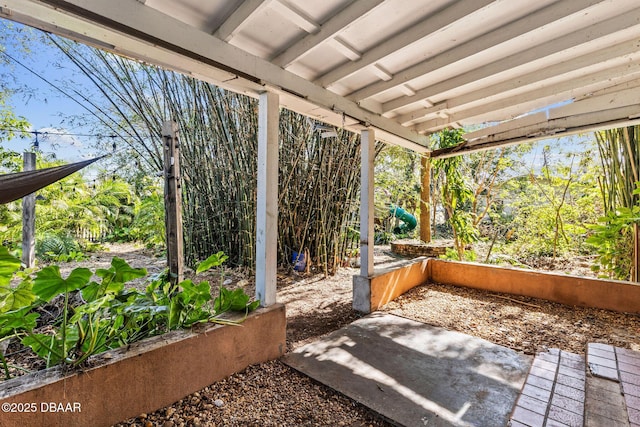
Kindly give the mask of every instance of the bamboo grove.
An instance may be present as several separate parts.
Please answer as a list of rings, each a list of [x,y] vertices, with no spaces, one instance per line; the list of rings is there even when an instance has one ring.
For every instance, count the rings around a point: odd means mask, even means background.
[[[131,163],[132,157],[149,176],[160,169],[162,162],[161,130],[162,121],[169,117],[178,123],[183,177],[183,209],[186,262],[192,265],[216,251],[224,251],[235,265],[253,265],[255,249],[256,172],[257,166],[257,101],[245,96],[229,92],[190,77],[137,63],[109,54],[51,37],[51,39],[92,83],[109,104],[97,105],[85,94],[75,93],[91,106],[92,120],[107,132],[122,136],[130,148],[125,152],[123,163]],[[338,129],[338,137],[323,138],[314,128],[314,122],[304,116],[282,109],[280,121],[279,222],[278,238],[279,262],[290,263],[292,251],[308,254],[310,262],[326,274],[334,272],[349,251],[358,245],[358,234],[347,231],[356,228],[359,188],[359,136]]]

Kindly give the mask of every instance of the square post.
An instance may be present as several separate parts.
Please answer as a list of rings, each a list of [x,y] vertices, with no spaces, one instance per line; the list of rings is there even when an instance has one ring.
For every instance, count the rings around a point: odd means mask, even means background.
[[[361,195],[360,218],[360,227],[361,265],[360,276],[369,277],[373,276],[374,270],[374,259],[373,255],[374,237],[374,166],[375,144],[375,131],[371,128],[361,131]]]
[[[276,302],[277,236],[278,210],[278,160],[279,138],[279,98],[277,94],[269,92],[264,92],[259,95],[257,182],[256,243],[256,298],[264,307],[272,305]]]
[[[430,187],[431,183],[430,175],[431,177],[431,159],[425,155],[421,159],[421,186],[420,209],[420,239],[426,243],[431,243],[431,212],[430,208],[431,196]]]
[[[184,269],[183,229],[182,218],[182,193],[180,171],[180,162],[179,141],[177,135],[177,124],[172,121],[164,121],[162,131],[164,142],[164,171],[165,185],[164,192],[167,262],[169,269],[169,280],[174,285],[183,281]]]

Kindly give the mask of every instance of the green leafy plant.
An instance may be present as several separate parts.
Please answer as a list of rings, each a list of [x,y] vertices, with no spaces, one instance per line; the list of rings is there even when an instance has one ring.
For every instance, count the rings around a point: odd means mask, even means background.
[[[175,329],[191,327],[198,323],[211,322],[236,325],[240,320],[230,320],[219,316],[228,311],[243,311],[247,313],[257,308],[259,302],[253,301],[240,289],[231,291],[221,286],[219,295],[212,303],[210,284],[205,281],[195,284],[190,279],[173,286],[163,274],[150,281],[144,293],[125,285],[133,280],[146,277],[146,269],[130,267],[123,259],[113,257],[110,268],[91,271],[85,268],[75,268],[65,279],[56,265],[46,267],[36,273],[19,271],[20,263],[5,247],[0,247],[0,341],[15,337],[46,362],[47,367],[59,364],[79,366],[92,355]],[[60,315],[44,329],[38,323],[39,315],[38,308],[57,301],[61,304]],[[226,255],[219,251],[199,265],[197,271],[202,272],[221,265],[226,259]],[[4,355],[0,355],[0,362],[4,365],[5,377],[9,377],[8,365]],[[99,280],[91,280],[95,275]],[[11,282],[19,282],[12,287]]]
[[[452,260],[460,260],[459,255],[456,249],[447,248],[445,254],[440,256],[439,259]],[[477,255],[475,251],[471,250],[466,250],[464,253],[464,261],[468,261],[472,262],[477,260]]]
[[[603,277],[625,280],[629,280],[633,266],[631,257],[633,241],[633,230],[634,224],[640,224],[640,206],[635,205],[631,208],[622,208],[607,213],[604,217],[600,218],[599,223],[590,227],[592,233],[586,241],[594,247],[598,254],[597,263],[592,266],[593,270]]]
[[[58,262],[82,261],[87,259],[87,256],[81,251],[71,251],[66,254],[56,254],[52,252],[47,252],[43,258],[47,260]]]
[[[442,202],[452,228],[455,247],[459,260],[465,259],[464,253],[466,245],[478,240],[479,236],[470,211],[471,204],[474,200],[474,194],[462,171],[462,159],[459,155],[454,157],[434,160],[431,167],[435,176],[440,183],[440,194]],[[437,135],[437,148],[448,148],[464,142],[462,129],[445,129]]]

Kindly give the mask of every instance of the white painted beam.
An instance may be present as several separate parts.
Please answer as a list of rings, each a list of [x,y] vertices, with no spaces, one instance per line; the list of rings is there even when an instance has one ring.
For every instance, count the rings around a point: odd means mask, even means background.
[[[595,65],[604,63],[619,58],[623,61],[628,61],[639,55],[637,39],[632,39],[599,50],[575,57],[568,56],[566,60],[543,68],[539,68],[534,71],[515,78],[511,77],[504,81],[487,86],[460,97],[460,102],[471,102],[511,90],[520,89],[528,85]],[[398,98],[384,103],[382,107],[383,113],[385,113],[417,103],[426,97],[436,97],[445,92],[491,76],[486,74],[488,70],[496,71],[495,67],[489,65],[477,70],[473,70],[447,80],[416,91],[415,96]],[[516,62],[516,66],[522,65]]]
[[[383,58],[429,35],[479,9],[491,3],[494,0],[474,0],[457,2],[439,13],[432,15],[425,20],[414,25],[405,31],[403,31],[392,37],[385,42],[379,44],[370,50],[364,53],[362,59],[356,63],[348,63],[326,73],[315,81],[317,84],[326,87],[358,71],[364,67],[371,65]]]
[[[522,127],[518,127],[494,134],[488,133],[487,137],[476,138],[453,151],[443,150],[436,150],[431,153],[431,158],[444,158],[507,146],[514,145],[525,142],[532,142],[544,139],[561,137],[569,135],[607,129],[616,128],[640,124],[640,106],[634,105],[625,107],[589,112],[584,114],[558,118]]]
[[[361,131],[361,193],[360,216],[360,246],[361,268],[360,275],[366,277],[372,277],[374,272],[374,167],[375,145],[375,131],[371,128]]]
[[[341,38],[340,37],[336,37],[332,39],[329,42],[332,47],[350,60],[355,61],[359,60],[362,56],[361,52],[360,52]]]
[[[230,41],[238,31],[239,32],[249,19],[253,15],[264,9],[268,5],[271,0],[243,0],[234,11],[214,33],[216,37],[224,41]]]
[[[588,73],[586,69],[595,65],[599,68],[611,67],[617,63],[640,59],[640,51],[638,51],[638,40],[635,39],[602,49],[596,52],[573,58],[569,58],[565,61],[513,78],[452,98],[438,104],[439,108],[430,107],[420,108],[394,118],[400,123],[405,124],[415,121],[423,121],[431,116],[435,116],[438,112],[449,108],[459,110],[467,104],[487,102],[502,98],[526,93],[544,86],[549,86],[554,83],[544,83],[545,80],[560,82],[562,79],[571,81],[575,84],[580,83],[572,79]],[[448,81],[430,87],[432,92],[439,92],[438,87],[443,85],[449,88],[452,83]],[[383,114],[388,113],[389,103],[384,103],[383,108]],[[450,80],[458,81],[459,77]]]
[[[280,67],[285,68],[310,51],[322,43],[335,37],[347,27],[367,15],[377,6],[383,2],[383,0],[356,0],[339,12],[334,15],[326,22],[322,24],[319,31],[314,34],[308,34],[303,38],[287,48],[286,50],[275,57],[272,62]]]
[[[635,90],[624,90],[617,92],[583,98],[582,100],[573,102],[564,106],[556,108],[550,110],[548,115],[550,120],[558,118],[585,114],[594,111],[605,109],[609,109],[625,107],[635,105],[640,105],[640,91],[637,87]]]
[[[446,111],[448,108],[448,102],[444,101],[427,107],[421,108],[417,110],[398,116],[395,118],[400,124],[405,124],[422,119],[430,115],[437,115],[442,111]]]
[[[486,127],[473,132],[469,132],[462,135],[465,140],[470,142],[481,138],[510,130],[545,122],[548,118],[546,112],[538,112],[540,113],[531,114],[518,118],[500,123],[496,125]]]
[[[293,5],[283,0],[272,0],[271,8],[280,14],[288,20],[308,33],[317,33],[320,27],[317,23],[302,11]]]
[[[640,73],[640,62],[632,62],[627,64],[589,74],[550,85],[478,105],[470,108],[460,110],[449,114],[448,122],[459,122],[485,116],[490,113],[495,117],[491,120],[499,120],[500,115],[506,118],[516,112],[522,113],[525,107],[530,109],[541,108],[598,90],[626,81],[636,79]],[[418,132],[432,132],[432,125],[440,125],[440,120],[433,119],[417,124],[412,128]]]
[[[270,306],[276,302],[277,262],[278,191],[278,153],[279,131],[279,100],[276,94],[269,92],[265,92],[259,95],[257,185],[256,238],[256,299],[260,301],[262,306]]]
[[[150,63],[155,63],[154,54],[171,52],[175,53],[173,65],[169,64],[169,68],[180,67],[182,63],[194,60],[202,63],[215,72],[222,70],[235,75],[236,84],[246,88],[256,84],[281,89],[289,94],[293,94],[328,111],[338,112],[381,131],[379,137],[390,135],[397,141],[403,140],[416,151],[426,151],[426,138],[392,120],[367,110],[337,94],[314,84],[265,60],[240,49],[134,0],[112,0],[108,3],[96,0],[2,0],[6,8],[20,12],[30,10],[29,17],[34,13],[39,14],[39,26],[55,33],[77,33],[83,35],[95,34],[100,40],[109,39],[114,32],[124,34],[135,40],[128,55],[147,57]],[[233,81],[219,81],[223,87],[233,87]],[[60,27],[60,16],[65,16],[65,27]],[[113,50],[120,51],[120,46],[115,46]],[[42,6],[50,3],[56,7]],[[97,24],[90,23],[97,20]]]
[[[356,101],[364,99],[398,86],[443,67],[449,66],[467,57],[491,48],[512,38],[537,29],[541,26],[580,10],[589,5],[598,2],[594,0],[577,0],[557,3],[458,46],[396,73],[391,81],[374,83],[350,94],[349,99]],[[470,81],[478,80],[572,47],[580,44],[632,26],[637,24],[637,13],[630,13],[623,17],[615,17],[571,33],[566,36],[534,46],[528,45],[523,45],[522,52],[492,63],[468,74]],[[409,101],[426,98],[434,94],[416,90],[416,94]]]
[[[392,79],[393,75],[387,70],[385,68],[378,64],[374,64],[373,67],[373,71],[380,79],[384,81],[388,81]]]

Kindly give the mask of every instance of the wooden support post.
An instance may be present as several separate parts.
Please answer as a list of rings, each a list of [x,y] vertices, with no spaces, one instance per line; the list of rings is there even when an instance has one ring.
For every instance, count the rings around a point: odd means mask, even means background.
[[[374,166],[375,144],[375,131],[370,128],[361,132],[361,194],[360,217],[360,235],[361,257],[361,270],[360,275],[366,277],[372,277],[374,272],[374,256],[373,258],[374,244]]]
[[[169,280],[173,285],[182,281],[184,268],[182,211],[182,196],[180,170],[180,165],[179,142],[177,135],[177,126],[175,122],[171,121],[165,121],[162,129],[164,141],[164,176],[165,180],[164,197],[167,253],[167,262],[169,269]]]
[[[277,234],[278,212],[278,157],[279,135],[279,95],[269,92],[263,92],[259,97],[257,184],[256,240],[256,299],[265,307],[276,303],[277,261]]]
[[[421,159],[421,186],[420,209],[420,238],[423,242],[428,243],[431,241],[431,213],[430,209],[431,195],[430,189],[431,159],[424,155]]]
[[[35,266],[35,194],[32,193],[22,198],[23,219],[22,240],[22,263],[28,268]],[[23,170],[27,171],[36,170],[36,156],[35,152],[24,152],[23,161]]]

